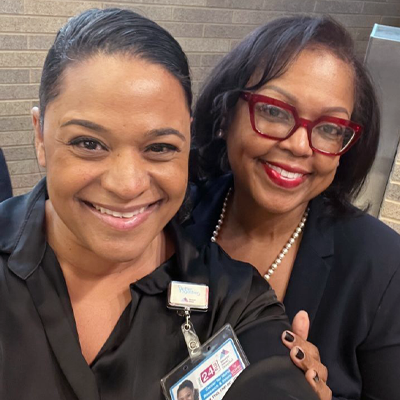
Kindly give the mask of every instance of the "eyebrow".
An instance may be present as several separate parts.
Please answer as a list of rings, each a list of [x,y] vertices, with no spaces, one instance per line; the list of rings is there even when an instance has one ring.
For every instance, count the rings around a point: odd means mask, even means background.
[[[181,140],[186,141],[186,138],[182,133],[175,129],[171,128],[158,128],[160,129],[155,129],[148,131],[145,135],[150,138],[157,137],[172,135],[178,136]]]
[[[60,125],[63,127],[73,125],[77,125],[94,131],[98,133],[111,133],[108,129],[103,126],[93,122],[87,120],[77,119],[72,119]],[[182,133],[175,129],[171,128],[160,128],[156,129],[153,129],[146,132],[145,136],[149,138],[165,136],[172,135],[178,136],[181,140],[186,141],[186,137]]]
[[[93,122],[87,120],[77,119],[72,119],[62,124],[61,127],[63,127],[71,125],[77,125],[94,131],[100,133],[109,133],[108,129],[100,125]]]
[[[273,90],[285,96],[292,105],[295,104],[299,104],[298,99],[283,89],[279,87],[273,85],[269,85],[265,88]],[[336,112],[340,112],[345,113],[350,119],[350,115],[347,109],[343,107],[327,107],[322,109],[322,114],[332,113]]]

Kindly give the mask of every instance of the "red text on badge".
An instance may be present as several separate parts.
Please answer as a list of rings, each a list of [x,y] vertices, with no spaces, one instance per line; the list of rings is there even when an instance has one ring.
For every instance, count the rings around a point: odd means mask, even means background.
[[[202,383],[204,383],[206,382],[215,375],[215,371],[213,365],[209,365],[205,370],[201,372],[201,379]]]

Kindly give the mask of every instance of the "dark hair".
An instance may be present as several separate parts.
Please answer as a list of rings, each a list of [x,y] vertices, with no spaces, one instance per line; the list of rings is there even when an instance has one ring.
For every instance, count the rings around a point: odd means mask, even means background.
[[[256,91],[269,81],[282,75],[304,48],[321,48],[329,51],[352,66],[355,74],[355,103],[351,119],[364,126],[364,131],[359,140],[349,151],[342,156],[334,180],[324,193],[332,212],[338,213],[350,210],[349,203],[359,192],[373,163],[379,142],[380,120],[380,113],[374,89],[368,74],[355,55],[353,41],[347,30],[331,18],[326,16],[320,17],[297,16],[278,19],[258,28],[249,35],[216,66],[201,92],[194,111],[193,135],[195,149],[192,154],[192,164],[197,166],[198,174],[194,179],[217,177],[230,170],[226,152],[226,141],[216,136],[218,129],[226,130],[230,125],[239,95],[242,90]],[[254,77],[255,72],[259,72],[261,76],[253,86],[247,86],[250,78]]]
[[[185,380],[185,381],[181,383],[179,387],[178,388],[177,393],[178,395],[180,391],[186,388],[188,388],[193,391],[194,391],[194,386],[191,380]]]
[[[42,128],[45,114],[46,106],[59,95],[63,73],[67,66],[74,63],[78,63],[92,56],[99,54],[120,54],[138,57],[163,66],[178,79],[185,92],[189,110],[191,109],[192,98],[191,83],[187,58],[177,41],[164,29],[154,22],[132,11],[113,8],[102,10],[94,9],[86,11],[70,19],[59,31],[52,46],[47,55],[43,69],[39,93],[41,114],[40,118]]]

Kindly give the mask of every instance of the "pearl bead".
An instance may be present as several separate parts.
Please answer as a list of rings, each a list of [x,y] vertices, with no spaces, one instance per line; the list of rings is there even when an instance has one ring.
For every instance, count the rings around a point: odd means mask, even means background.
[[[272,269],[275,270],[278,268],[278,265],[275,261],[271,266]]]
[[[286,255],[288,252],[288,251],[285,247],[282,251],[282,254]]]

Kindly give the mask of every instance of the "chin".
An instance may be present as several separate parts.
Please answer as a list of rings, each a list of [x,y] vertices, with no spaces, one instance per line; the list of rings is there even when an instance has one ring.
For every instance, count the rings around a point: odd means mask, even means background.
[[[261,205],[272,214],[284,214],[289,213],[294,210],[300,207],[305,207],[308,202],[308,199],[300,199],[297,201],[290,201],[289,203],[286,195],[283,199],[278,197],[264,201],[261,200]]]
[[[133,241],[127,243],[116,243],[113,245],[109,243],[103,246],[99,244],[89,246],[89,250],[98,257],[103,260],[112,263],[120,263],[129,262],[139,257],[143,252],[146,246],[141,246],[133,243],[135,242]]]

